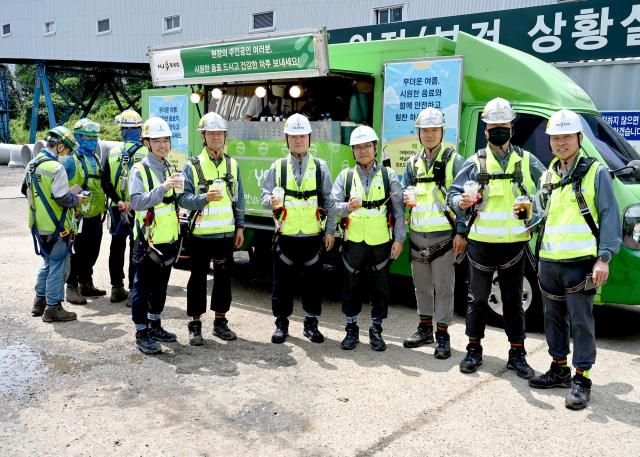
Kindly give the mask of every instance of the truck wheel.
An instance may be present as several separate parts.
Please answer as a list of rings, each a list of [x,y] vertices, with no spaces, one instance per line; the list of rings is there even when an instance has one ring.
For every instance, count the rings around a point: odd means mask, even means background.
[[[523,283],[522,305],[525,312],[526,325],[528,330],[540,330],[542,322],[542,300],[537,278],[537,274],[529,262],[525,262],[525,273]],[[488,320],[491,324],[504,327],[503,310],[503,305],[498,280],[498,275],[494,274],[491,290],[488,302]]]

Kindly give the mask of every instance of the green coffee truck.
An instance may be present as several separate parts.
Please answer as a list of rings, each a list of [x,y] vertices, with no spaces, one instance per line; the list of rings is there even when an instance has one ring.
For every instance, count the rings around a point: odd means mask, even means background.
[[[348,141],[351,130],[360,123],[368,123],[378,132],[389,127],[391,117],[385,111],[385,67],[390,62],[457,59],[462,63],[458,92],[457,117],[456,134],[457,149],[465,158],[486,145],[480,114],[486,102],[498,96],[509,100],[517,113],[512,142],[533,153],[547,166],[552,157],[545,129],[547,121],[553,112],[565,108],[579,112],[586,133],[582,149],[611,170],[623,229],[621,251],[611,260],[609,282],[599,290],[596,303],[640,305],[640,282],[634,277],[640,269],[640,191],[639,154],[613,129],[605,122],[589,96],[571,79],[553,66],[523,52],[460,32],[456,41],[437,36],[329,45],[326,30],[320,29],[279,34],[256,35],[214,42],[155,47],[149,49],[150,65],[155,88],[143,91],[143,117],[158,115],[167,119],[174,130],[173,157],[177,164],[202,150],[202,143],[196,130],[197,120],[206,111],[217,111],[230,121],[226,151],[240,162],[246,205],[247,234],[245,247],[256,262],[269,256],[273,222],[271,212],[262,208],[260,196],[261,185],[273,160],[288,154],[282,130],[286,115],[292,112],[302,112],[310,117],[313,129],[311,153],[327,162],[333,176],[354,163]],[[541,300],[533,262],[528,262],[522,301],[529,317],[541,316]],[[463,308],[466,300],[466,267],[463,263],[458,269],[456,305]],[[401,257],[392,264],[392,273],[410,275],[406,247]],[[490,302],[493,312],[500,316],[502,305],[496,276]],[[385,155],[381,158],[403,174],[402,162]],[[426,104],[413,103],[414,115]],[[417,138],[409,147],[416,151],[420,148]],[[383,142],[380,152],[387,150],[382,134]]]

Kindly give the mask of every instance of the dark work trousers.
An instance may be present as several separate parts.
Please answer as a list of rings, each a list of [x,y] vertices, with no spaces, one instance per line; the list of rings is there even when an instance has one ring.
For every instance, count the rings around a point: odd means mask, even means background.
[[[375,319],[383,319],[387,317],[389,298],[389,261],[391,242],[373,246],[368,245],[364,242],[356,243],[348,240],[344,245],[342,254],[345,265],[343,285],[343,300],[342,311],[348,317],[356,316],[362,311],[363,296],[371,296],[371,317]],[[371,268],[375,266],[381,266],[380,270]]]
[[[300,286],[303,311],[317,316],[321,315],[322,275],[322,263],[319,257],[311,265],[304,265],[314,259],[321,251],[323,240],[322,236],[299,237],[285,236],[279,235],[276,246],[282,251],[282,256],[278,254],[277,249],[274,251],[273,270],[272,308],[274,317],[281,319],[287,319],[293,312],[293,290],[296,285]]]
[[[207,276],[211,259],[214,263],[214,282],[210,305],[210,309],[216,312],[226,313],[230,309],[231,299],[231,275],[233,263],[233,247],[234,237],[218,238],[205,238],[197,236],[192,236],[190,241],[191,253],[191,272],[187,286],[187,315],[191,317],[199,316],[205,313],[207,297]]]
[[[167,287],[172,268],[172,263],[168,266],[161,266],[156,263],[146,255],[146,246],[142,243],[137,242],[134,249],[134,254],[133,258],[136,263],[136,272],[131,293],[132,315],[133,322],[136,324],[146,324],[148,321],[147,313],[155,314],[159,314],[163,311],[166,300]],[[176,258],[179,243],[173,244],[165,244],[155,245],[156,248],[162,252],[165,259]]]
[[[111,229],[110,231],[112,236],[111,240],[109,256],[109,269],[111,284],[114,287],[123,287],[125,275],[124,273],[125,253],[128,238],[129,241],[128,272],[128,286],[131,290],[135,273],[135,265],[132,260],[134,247],[134,240],[131,227],[120,223],[121,219],[121,213],[116,207],[112,209]]]
[[[102,235],[102,215],[89,218],[83,218],[82,225],[82,232],[76,235],[74,245],[74,253],[71,254],[70,267],[70,272],[66,282],[68,286],[77,287],[79,283],[87,284],[92,282],[93,268],[97,260],[99,254]]]
[[[565,358],[570,352],[570,336],[573,335],[573,343],[574,351],[572,363],[575,368],[582,370],[589,370],[595,362],[596,356],[595,333],[595,324],[592,311],[596,289],[586,292],[582,290],[575,293],[566,293],[564,289],[574,287],[585,280],[586,275],[592,272],[595,259],[584,260],[564,263],[541,260],[539,264],[539,279],[541,288],[548,293],[560,296],[565,296],[565,300],[560,301],[552,300],[543,295],[544,319],[545,334],[549,348],[549,353],[552,357]]]
[[[505,331],[510,342],[519,342],[525,340],[525,316],[522,304],[522,299],[525,253],[518,262],[508,268],[498,270],[499,286],[502,300]],[[494,272],[477,269],[470,262],[469,269],[469,296],[466,317],[466,335],[472,338],[482,339],[485,335],[486,315]],[[506,243],[487,243],[469,240],[468,245],[468,254],[470,259],[486,267],[496,267],[507,263],[517,256],[524,247],[526,242]]]

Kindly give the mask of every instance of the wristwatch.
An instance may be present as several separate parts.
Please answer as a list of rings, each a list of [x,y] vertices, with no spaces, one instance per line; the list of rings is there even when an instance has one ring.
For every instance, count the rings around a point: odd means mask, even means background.
[[[611,259],[611,253],[607,252],[602,252],[604,253],[600,254],[598,258],[602,261],[606,263],[609,263]]]

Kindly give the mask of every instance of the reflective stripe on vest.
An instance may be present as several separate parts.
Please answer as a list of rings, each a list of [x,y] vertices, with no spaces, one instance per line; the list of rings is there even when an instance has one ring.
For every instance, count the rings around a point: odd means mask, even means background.
[[[275,164],[276,178],[276,182],[278,186],[294,191],[303,192],[311,192],[312,194],[307,200],[299,199],[289,195],[285,196],[284,206],[287,210],[286,217],[281,226],[281,233],[284,235],[296,235],[301,233],[309,235],[314,234],[318,234],[321,230],[320,221],[317,214],[318,206],[316,190],[316,166],[314,161],[312,155],[308,153],[308,159],[306,168],[304,172],[302,181],[300,186],[297,185],[293,169],[290,154],[287,158],[278,159]],[[287,160],[287,181],[285,186],[281,181],[281,160]]]
[[[490,179],[488,186],[488,195],[486,188],[484,193],[486,204],[475,220],[468,235],[469,239],[477,241],[493,243],[510,243],[530,240],[530,235],[523,220],[517,219],[513,214],[513,206],[515,202],[515,195],[513,191],[514,184],[511,179]],[[531,178],[530,167],[530,153],[523,150],[522,158],[515,150],[510,153],[507,167],[504,171],[488,145],[486,151],[487,156],[486,161],[487,173],[492,174],[514,174],[516,162],[521,161],[521,169],[523,176],[523,185],[531,197],[535,193],[536,187]],[[479,158],[474,154],[474,159],[477,169],[480,170]]]
[[[233,212],[232,201],[225,183],[225,189],[223,193],[223,198],[219,201],[209,201],[200,214],[200,221],[194,226],[193,235],[204,235],[226,233],[231,233],[235,231],[235,220]],[[204,148],[198,158],[204,177],[208,181],[213,181],[217,179],[224,179],[227,173],[225,156],[221,156],[221,161],[217,167]],[[197,185],[198,175],[194,165],[191,161],[187,161],[190,167],[196,183],[196,194],[203,193],[204,189],[202,189]],[[236,183],[238,179],[237,172],[237,164],[234,158],[230,158],[231,173]]]
[[[57,219],[59,220],[64,209],[56,203],[52,195],[52,188],[55,175],[63,167],[58,161],[52,160],[48,160],[41,163],[35,168],[32,179],[37,179],[43,194],[42,196],[37,192],[33,183],[31,191],[33,198],[33,203],[35,210],[35,224],[36,228],[41,235],[48,235],[55,232],[56,226],[45,207],[42,198],[46,199]],[[64,229],[69,231],[71,226],[70,222],[73,215],[73,209],[70,207],[64,222]],[[35,162],[47,156],[42,151],[32,160]],[[29,228],[33,227],[33,211],[29,211]],[[28,171],[29,165],[26,166]]]
[[[178,240],[179,226],[179,221],[174,203],[167,203],[161,202],[153,208],[155,221],[154,222],[152,232],[152,240],[154,244],[164,244],[176,241]],[[137,169],[143,182],[143,187],[145,192],[150,192],[151,189],[162,185],[165,179],[159,179],[151,168],[152,188],[149,187],[146,171],[141,163],[136,163],[133,168]],[[145,218],[147,214],[147,209],[143,209],[135,212],[136,223],[134,229],[134,234],[136,239],[140,239],[139,228],[145,227]]]
[[[418,232],[435,232],[451,230],[451,226],[441,209],[445,207],[445,201],[437,187],[437,183],[435,182],[421,182],[416,184],[417,204],[411,211],[411,215],[410,226],[411,230]],[[443,161],[445,148],[441,145],[439,150],[428,171],[426,169],[425,162],[422,158],[423,151],[415,156],[415,160],[417,175],[413,178],[433,178],[433,163]],[[453,165],[456,152],[453,152],[448,160],[445,171],[445,185],[447,189],[453,180]],[[440,204],[440,209],[436,201],[436,197]]]
[[[581,213],[575,195],[572,184],[569,184],[553,190],[547,203],[548,214],[540,250],[539,257],[546,260],[567,260],[571,259],[597,256],[597,242],[592,232]],[[582,180],[581,185],[582,192],[595,223],[598,224],[598,215],[595,198],[595,178],[599,165],[596,163],[591,166]],[[556,158],[551,163],[548,170],[541,178],[541,185],[547,182],[554,184],[561,181],[561,177],[555,170]]]
[[[122,152],[122,147],[118,146],[110,150],[108,159],[110,175],[110,181],[119,197],[125,201],[130,201],[130,197],[128,189],[128,176],[133,165],[139,162],[148,154],[148,150],[143,146],[139,147],[134,154],[130,157],[127,165],[123,164],[121,174],[118,180],[116,180],[116,174],[122,162],[123,153]],[[130,142],[125,142],[124,147],[128,154],[131,149],[136,146],[136,143]],[[117,205],[117,202],[112,202],[113,206]],[[120,190],[124,187],[124,193]]]
[[[85,180],[85,166],[89,175],[93,175],[88,177],[86,190],[91,191],[89,208],[83,217],[89,218],[101,215],[106,211],[106,196],[102,187],[101,178],[101,168],[99,158],[95,157],[96,163],[95,169],[90,165],[89,160],[84,156],[81,160],[77,153],[72,156],[75,163],[75,174],[69,179],[70,187],[76,184],[83,187]]]
[[[348,219],[347,240],[354,242],[364,242],[369,245],[373,246],[382,244],[387,242],[391,239],[390,232],[388,225],[386,204],[379,207],[369,209],[362,207],[348,215]],[[373,176],[369,189],[369,193],[365,195],[364,188],[357,170],[353,172],[351,189],[359,189],[361,193],[363,202],[371,202],[384,200],[385,196],[384,185],[382,177],[381,166]],[[344,169],[342,172],[346,190],[346,179],[349,169]]]

